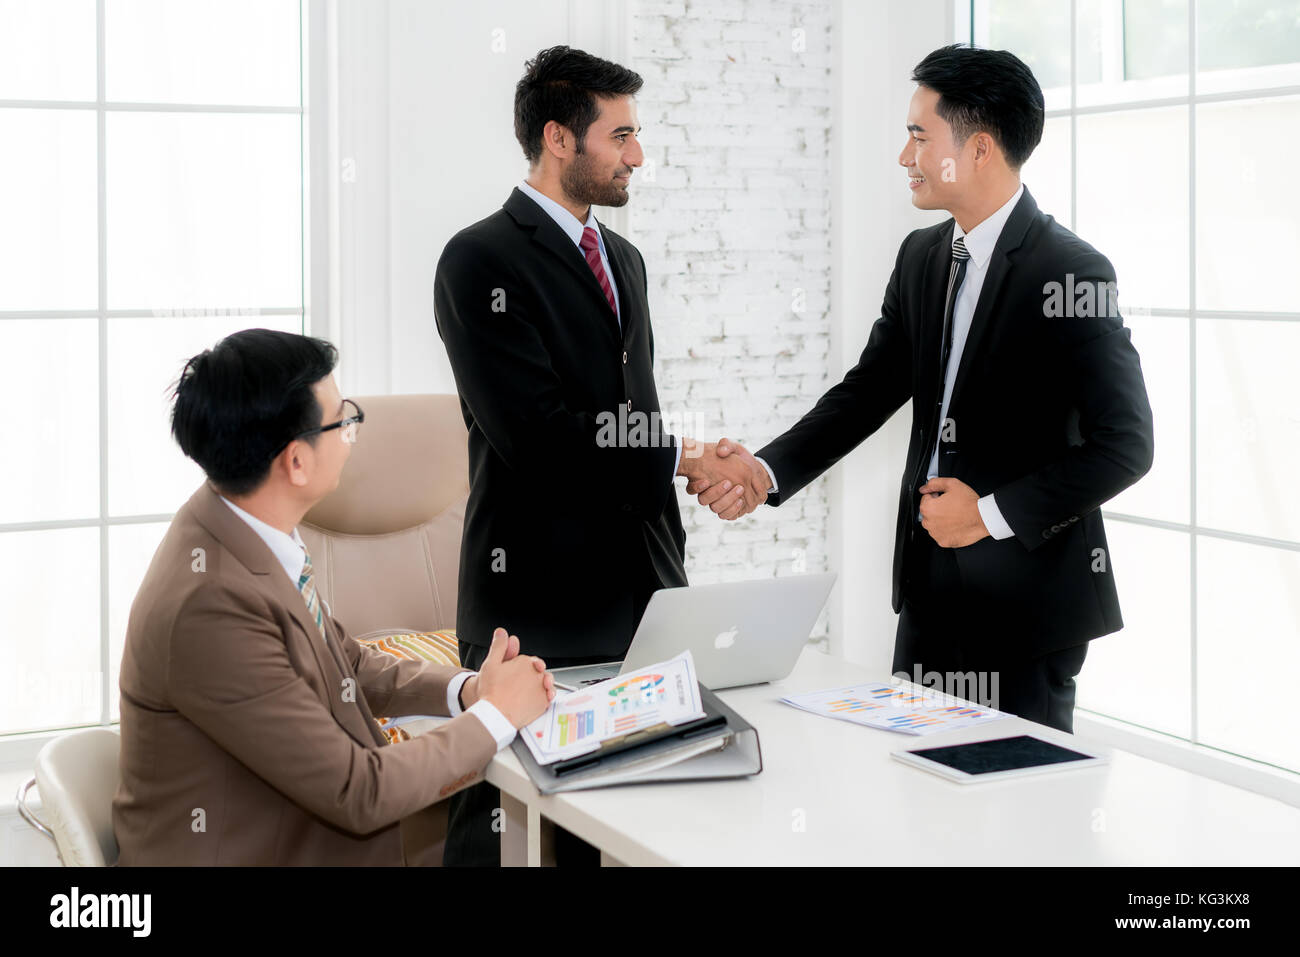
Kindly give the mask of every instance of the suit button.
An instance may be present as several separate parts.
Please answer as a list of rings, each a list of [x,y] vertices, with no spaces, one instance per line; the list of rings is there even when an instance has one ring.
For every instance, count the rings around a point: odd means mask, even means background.
[[[622,354],[622,362],[625,366],[628,361],[628,355],[625,350]]]
[[[627,409],[629,413],[632,409],[632,400],[628,398],[627,403]]]

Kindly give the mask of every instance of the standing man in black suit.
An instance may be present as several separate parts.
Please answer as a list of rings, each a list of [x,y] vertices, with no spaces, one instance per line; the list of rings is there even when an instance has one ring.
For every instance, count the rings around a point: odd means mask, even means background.
[[[527,65],[515,94],[515,131],[530,170],[499,211],[454,235],[441,256],[435,278],[435,318],[451,362],[468,431],[470,487],[460,554],[457,626],[462,665],[475,669],[487,653],[495,626],[503,623],[529,653],[543,656],[550,667],[622,659],[653,590],[685,585],[685,536],[672,483],[675,475],[743,485],[749,467],[739,459],[719,460],[712,446],[677,438],[664,430],[653,373],[653,342],[644,262],[636,247],[595,220],[593,207],[626,205],[632,172],[643,163],[634,97],[643,83],[636,72],[561,45],[543,51]],[[450,806],[447,864],[498,862],[497,791],[484,784],[459,793]],[[755,508],[767,495],[745,486],[745,504]]]
[[[917,681],[933,671],[959,685],[945,689],[968,697],[978,674],[993,706],[1071,732],[1075,686],[1090,640],[1123,628],[1100,506],[1148,472],[1154,454],[1152,417],[1137,353],[1117,309],[1113,268],[1104,256],[1038,209],[1018,173],[1042,136],[1044,96],[1028,67],[1011,53],[950,46],[931,53],[914,69],[915,90],[907,118],[908,140],[901,154],[915,207],[950,211],[953,219],[910,233],[900,249],[881,310],[858,364],[793,427],[754,455],[730,442],[718,450],[751,466],[750,486],[769,490],[768,504],[779,506],[872,434],[904,403],[911,400],[913,425],[900,493],[893,567],[892,605],[900,614],[893,661],[894,673]],[[751,506],[701,479],[687,487],[726,520],[747,513]]]

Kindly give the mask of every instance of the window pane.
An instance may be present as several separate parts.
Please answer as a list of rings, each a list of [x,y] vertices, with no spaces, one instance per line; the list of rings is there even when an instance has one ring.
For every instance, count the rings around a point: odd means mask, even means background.
[[[6,694],[0,695],[0,732],[8,733],[99,722],[101,712],[102,676],[100,669],[99,576],[99,528],[0,533],[0,673],[17,679],[6,683]]]
[[[0,202],[0,310],[96,310],[98,299],[97,264],[96,121],[93,111],[65,110],[0,109]]]
[[[99,515],[98,340],[96,319],[0,320],[0,378],[8,406],[13,412],[6,425],[4,468],[0,468],[0,523],[10,523],[95,518]]]
[[[1240,755],[1300,771],[1300,735],[1296,734],[1295,703],[1284,682],[1261,681],[1261,676],[1293,676],[1300,668],[1300,553],[1203,537],[1198,540],[1198,735],[1202,742]]]
[[[108,0],[105,13],[106,89],[109,101],[275,106],[300,106],[300,5],[295,0],[147,0]]]
[[[92,101],[96,99],[96,0],[0,0],[0,99],[36,99]]]
[[[1300,421],[1295,404],[1296,357],[1300,355],[1300,323],[1279,321],[1198,319],[1197,372],[1197,429],[1198,523],[1207,527],[1300,542],[1300,504],[1293,491],[1294,477],[1300,473]]]
[[[1300,0],[1197,0],[1198,92],[1213,92],[1270,87],[1300,83]]]
[[[1186,0],[1140,0],[1121,3],[1116,0],[1078,0],[1076,36],[1078,63],[1077,105],[1086,106],[1186,95],[1188,91],[1188,66]]]
[[[1190,738],[1190,540],[1187,534],[1112,520],[1105,523],[1125,627],[1120,632],[1091,641],[1079,681],[1078,706],[1184,738]]]
[[[109,319],[108,367],[109,371],[109,515],[114,516],[171,513],[186,501],[204,479],[201,469],[181,452],[170,434],[170,389],[188,359],[215,344],[226,335],[245,328],[259,327],[302,332],[301,316],[224,316],[198,317],[146,317]]]
[[[114,526],[109,527],[109,603],[110,677],[109,688],[111,721],[120,718],[120,700],[119,681],[121,660],[129,614],[136,593],[155,552],[170,523],[151,523]]]
[[[1021,169],[1022,179],[1041,210],[1051,215],[1059,222],[1071,228],[1070,140],[1071,130],[1069,116],[1046,120],[1042,140]]]
[[[1024,61],[1031,69],[1043,90],[1047,110],[1065,108],[1070,105],[1070,5],[1059,0],[985,0],[976,3],[974,20],[977,47],[1008,50]]]
[[[1078,116],[1077,121],[1077,234],[1109,258],[1115,269],[1121,302],[1125,308],[1185,308],[1188,303],[1188,178],[1185,151],[1188,142],[1187,107],[1178,107]],[[1133,145],[1139,143],[1159,144],[1158,161],[1143,158]]]
[[[292,115],[115,113],[108,116],[108,288],[111,307],[123,309],[227,311],[231,308],[302,307],[302,254],[300,117]]]
[[[1188,0],[1123,0],[1124,55],[1125,80],[1145,80],[1163,77],[1177,77],[1182,87],[1178,92],[1184,94],[1189,62],[1188,37]]]
[[[1132,341],[1139,354],[1154,420],[1155,454],[1152,469],[1138,482],[1103,506],[1110,511],[1185,524],[1190,523],[1190,388],[1189,327],[1187,318],[1127,314],[1124,321],[1132,331]]]
[[[1197,305],[1205,310],[1300,311],[1300,299],[1296,291],[1296,264],[1300,259],[1300,192],[1289,186],[1285,171],[1280,178],[1276,162],[1290,163],[1300,152],[1300,96],[1204,105],[1197,108]],[[1250,145],[1262,141],[1269,145],[1263,156]]]

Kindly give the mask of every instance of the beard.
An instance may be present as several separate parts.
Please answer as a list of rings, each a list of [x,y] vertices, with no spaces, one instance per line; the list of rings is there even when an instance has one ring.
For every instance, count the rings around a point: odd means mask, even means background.
[[[598,206],[621,207],[627,203],[629,196],[626,188],[614,182],[612,176],[605,178],[596,169],[589,153],[578,153],[561,175],[561,185],[566,195],[576,202]]]

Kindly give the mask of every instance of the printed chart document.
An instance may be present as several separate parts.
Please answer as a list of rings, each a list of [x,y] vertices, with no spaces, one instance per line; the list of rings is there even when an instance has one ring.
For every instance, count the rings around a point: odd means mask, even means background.
[[[521,730],[521,736],[538,764],[545,765],[597,750],[605,743],[632,733],[663,725],[673,726],[705,717],[692,657],[688,650],[668,661],[643,668],[557,696],[544,714]]]
[[[991,723],[1009,715],[1004,712],[971,704],[928,688],[894,687],[887,684],[873,683],[838,688],[784,697],[782,702],[811,713],[881,729],[916,735],[922,735]]]

